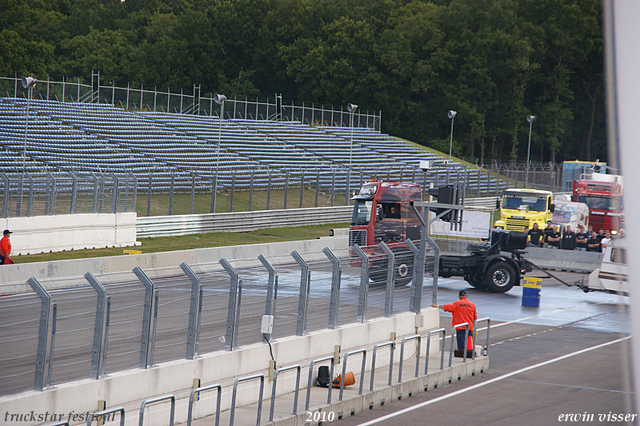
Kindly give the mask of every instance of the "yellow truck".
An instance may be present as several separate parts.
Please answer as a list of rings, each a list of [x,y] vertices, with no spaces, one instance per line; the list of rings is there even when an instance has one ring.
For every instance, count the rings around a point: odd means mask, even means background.
[[[554,209],[553,198],[553,193],[549,191],[515,188],[504,190],[501,200],[497,202],[500,213],[500,218],[495,222],[494,227],[508,230],[523,231],[525,226],[531,229],[534,223],[538,223],[541,230],[546,226],[546,221],[552,219]]]

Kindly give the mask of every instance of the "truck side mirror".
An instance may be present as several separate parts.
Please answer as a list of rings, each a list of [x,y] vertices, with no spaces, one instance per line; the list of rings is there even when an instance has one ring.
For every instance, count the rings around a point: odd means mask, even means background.
[[[498,211],[501,207],[500,199],[498,197],[496,200],[496,209],[498,209]]]
[[[555,204],[550,204],[550,208],[549,208],[551,213],[553,213],[555,209]]]

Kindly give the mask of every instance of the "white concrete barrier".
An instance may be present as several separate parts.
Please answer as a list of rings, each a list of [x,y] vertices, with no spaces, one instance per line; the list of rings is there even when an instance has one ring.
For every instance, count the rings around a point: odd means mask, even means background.
[[[348,239],[344,237],[323,237],[313,240],[284,242],[209,248],[169,252],[150,253],[96,258],[29,263],[0,266],[0,295],[14,294],[32,291],[26,283],[29,278],[34,277],[48,290],[57,288],[63,285],[67,287],[73,284],[62,279],[69,277],[82,277],[88,272],[97,275],[101,275],[122,272],[131,272],[137,265],[144,270],[156,268],[177,267],[182,261],[192,266],[202,264],[218,262],[223,257],[229,260],[240,259],[256,259],[260,253],[268,258],[278,256],[288,256],[292,251],[296,250],[302,254],[307,253],[320,253],[325,246],[332,250],[348,249]],[[144,250],[144,243],[139,249]]]
[[[90,248],[121,247],[127,247],[136,245],[136,226],[137,216],[135,212],[128,213],[104,214],[82,214],[24,217],[13,217],[1,219],[2,229],[8,229],[12,231],[11,239],[13,256]]]
[[[150,369],[133,369],[111,374],[98,380],[88,379],[62,384],[44,391],[30,391],[0,398],[1,413],[57,413],[61,414],[95,412],[99,399],[107,401],[107,407],[126,405],[134,409],[146,398],[167,394],[184,394],[192,387],[194,378],[199,378],[202,385],[217,383],[223,384],[222,410],[229,409],[231,400],[230,386],[235,378],[262,373],[268,378],[268,369],[271,358],[269,347],[265,342],[246,346],[233,351],[219,351],[207,354],[194,360],[180,360],[163,363]],[[306,389],[309,361],[333,354],[335,344],[341,346],[342,354],[357,349],[366,348],[370,351],[375,344],[388,341],[391,333],[395,331],[398,343],[403,337],[437,327],[439,323],[439,313],[437,309],[429,308],[423,311],[424,327],[416,329],[415,313],[402,313],[390,318],[377,318],[362,324],[349,324],[334,330],[320,330],[301,337],[293,336],[276,340],[272,344],[274,357],[278,366],[302,364],[301,389]],[[253,403],[256,384],[247,384],[237,395],[237,407]],[[294,391],[295,384],[291,376],[278,381],[278,394]],[[166,424],[167,412],[166,407],[155,412],[160,416],[152,418],[154,413],[150,413],[149,424],[160,426]],[[185,422],[187,416],[187,403],[183,398],[177,406],[176,422]],[[198,417],[212,414],[216,405],[209,403],[198,403],[196,413]],[[137,410],[127,410],[127,425],[137,424]],[[264,398],[270,397],[271,385],[266,385]],[[20,425],[36,425],[42,422],[25,422]],[[413,351],[408,351],[407,358],[413,355]],[[361,361],[354,359],[354,367]],[[367,355],[369,369],[371,356]],[[303,399],[306,391],[299,393]]]

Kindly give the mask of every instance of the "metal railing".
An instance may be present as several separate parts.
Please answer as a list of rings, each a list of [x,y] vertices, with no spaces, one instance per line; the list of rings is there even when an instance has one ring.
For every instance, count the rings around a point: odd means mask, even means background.
[[[398,369],[398,383],[402,382],[403,367],[404,357],[404,348],[405,342],[413,340],[417,340],[416,353],[416,361],[415,372],[414,377],[418,377],[419,373],[420,355],[420,349],[422,336],[418,335],[413,336],[409,336],[402,339]]]
[[[219,426],[221,408],[222,386],[219,384],[213,384],[211,385],[203,386],[193,389],[192,390],[189,397],[188,410],[187,426],[191,426],[192,421],[193,417],[193,407],[197,393],[198,399],[200,394],[200,393],[215,389],[217,390],[217,394],[215,414],[215,426]]]
[[[301,366],[298,364],[290,366],[278,368],[274,373],[273,378],[273,383],[272,388],[270,409],[269,418],[269,422],[273,421],[275,406],[277,384],[277,380],[279,373],[286,371],[296,369],[296,382],[294,394],[292,414],[296,416],[297,412],[298,400],[300,384],[301,372]]]
[[[150,404],[154,404],[159,402],[163,402],[168,400],[170,403],[169,426],[174,426],[175,408],[175,403],[176,399],[174,395],[165,395],[157,397],[148,399],[142,402],[139,412],[139,426],[144,426],[144,414],[146,406]],[[124,419],[123,415],[120,419]]]
[[[173,91],[169,88],[164,89],[128,83],[116,86],[115,82],[105,86],[100,79],[100,72],[92,72],[91,80],[78,78],[69,80],[63,76],[61,81],[52,80],[49,76],[45,78],[37,75],[38,83],[34,88],[34,97],[44,100],[53,100],[65,102],[98,103],[119,106],[128,111],[142,111],[165,112],[219,117],[221,108],[214,100],[213,94],[203,94],[200,85],[194,85],[187,90]],[[332,126],[366,128],[380,130],[381,122],[381,111],[363,110],[358,109],[353,115],[342,106],[338,109],[332,105],[327,106],[290,101],[284,102],[281,94],[277,94],[272,98],[228,98],[225,103],[225,119],[293,121],[316,126]],[[0,77],[0,95],[10,97],[20,97],[25,96],[21,83],[21,77],[16,76],[12,77]]]
[[[237,390],[239,383],[252,380],[259,379],[260,381],[260,386],[258,399],[257,404],[257,415],[256,426],[259,426],[261,421],[262,406],[262,402],[264,389],[264,374],[257,374],[250,376],[236,379],[233,385],[232,398],[230,412],[230,417],[229,426],[233,426],[234,422],[236,401],[237,395]]]
[[[469,335],[469,323],[460,323],[452,326],[451,339],[450,347],[449,362],[449,368],[452,364],[452,359],[454,352],[454,342],[457,338],[457,333],[459,333],[458,327],[465,326],[465,334],[463,354],[463,362],[466,362],[467,356],[467,342]]]

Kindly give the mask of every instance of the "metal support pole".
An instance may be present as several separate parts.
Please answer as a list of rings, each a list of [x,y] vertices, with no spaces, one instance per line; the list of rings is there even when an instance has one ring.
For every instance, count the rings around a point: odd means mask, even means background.
[[[103,285],[88,271],[84,276],[96,292],[97,293],[96,312],[94,324],[94,334],[92,350],[92,355],[90,373],[90,377],[98,379],[99,377],[100,358],[103,339],[106,302],[107,292]]]
[[[54,360],[55,344],[55,339],[57,324],[57,305],[55,302],[53,305],[53,310],[51,322],[51,339],[49,353],[49,357],[47,379],[47,388],[51,387],[52,375],[53,364]]]
[[[150,338],[153,308],[153,298],[155,287],[153,282],[148,277],[140,267],[136,267],[132,270],[145,287],[145,298],[143,316],[142,322],[141,343],[139,367],[145,369],[148,367],[149,351]]]
[[[76,214],[77,200],[78,184],[78,180],[74,173],[70,172],[67,173],[71,176],[73,182],[72,185],[72,194],[70,206],[70,214]]]
[[[387,255],[388,263],[387,271],[386,290],[385,306],[384,317],[391,317],[393,314],[393,305],[395,282],[395,254],[391,250],[384,242],[380,242],[379,245],[383,251]]]
[[[236,336],[236,318],[238,315],[239,306],[238,299],[239,275],[226,259],[222,258],[219,262],[230,276],[230,287],[227,322],[225,341],[225,349],[229,351],[233,350],[235,347],[234,337]]]
[[[329,312],[329,329],[334,329],[338,326],[339,312],[339,297],[341,282],[341,266],[339,260],[329,248],[325,247],[322,251],[329,259],[333,265],[332,272],[331,294]]]
[[[261,254],[257,257],[263,265],[268,271],[268,279],[266,300],[265,307],[265,315],[275,316],[276,301],[275,298],[275,286],[277,274],[275,270],[268,260]],[[273,329],[271,333],[263,335],[270,341],[273,337]]]
[[[296,335],[301,336],[306,333],[307,315],[310,286],[310,274],[309,267],[305,260],[300,255],[297,251],[292,251],[291,255],[301,267],[301,277],[299,295]]]
[[[111,308],[111,296],[108,295],[106,301],[106,315],[104,337],[104,342],[102,350],[102,360],[101,364],[100,377],[102,377],[105,375],[107,358],[108,342],[110,322]]]
[[[358,311],[358,322],[362,323],[366,322],[366,314],[368,298],[369,272],[369,262],[366,254],[357,244],[351,247],[361,260],[361,276],[359,292]]]
[[[175,183],[175,170],[172,170],[171,175],[170,187],[169,200],[169,215],[172,215],[173,203],[173,199]]]
[[[39,327],[38,342],[35,377],[34,389],[41,390],[44,388],[45,380],[45,371],[47,344],[49,329],[51,302],[52,299],[50,295],[33,276],[27,282],[40,298],[42,302]]]
[[[112,206],[112,212],[110,213],[114,214],[117,213],[118,208],[119,188],[119,180],[115,174],[114,173],[110,173],[114,181],[113,195]]]
[[[197,327],[199,319],[198,315],[199,309],[199,301],[201,290],[200,279],[185,261],[179,266],[192,282],[190,294],[190,302],[189,317],[186,352],[186,359],[194,359],[197,354],[196,349]]]

